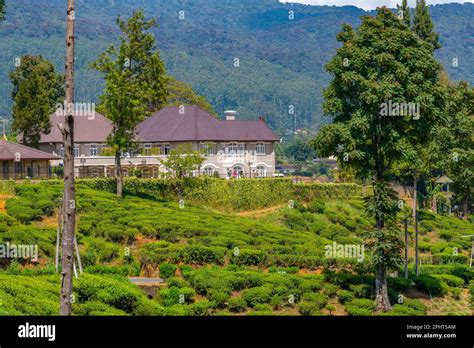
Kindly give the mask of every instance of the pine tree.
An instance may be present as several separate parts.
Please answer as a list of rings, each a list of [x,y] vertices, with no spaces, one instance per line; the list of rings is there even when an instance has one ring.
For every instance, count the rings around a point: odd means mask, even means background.
[[[9,75],[13,86],[12,97],[14,103],[12,112],[13,120],[12,128],[16,132],[22,133],[23,143],[38,149],[41,133],[48,134],[51,127],[50,116],[53,112],[57,103],[62,104],[64,96],[64,77],[56,73],[53,64],[45,60],[40,56],[31,56],[27,55],[20,59],[20,65]]]
[[[157,25],[155,20],[146,20],[143,11],[135,11],[132,16],[126,21],[118,17],[117,23],[123,34],[120,39],[120,45],[118,49],[112,46],[100,56],[98,60],[92,63],[92,67],[105,74],[106,85],[99,109],[112,121],[113,130],[109,137],[108,142],[115,152],[115,173],[117,189],[117,196],[121,197],[123,193],[123,178],[121,164],[121,153],[129,148],[134,148],[136,126],[153,112],[163,107],[167,102],[166,77],[166,69],[156,48],[155,36],[148,31]]]
[[[399,19],[409,27],[411,27],[411,16],[410,9],[408,6],[407,0],[403,0],[401,6],[397,5]]]
[[[431,18],[430,12],[425,0],[417,0],[413,24],[413,29],[421,39],[433,45],[437,50],[442,46],[439,42],[439,34],[434,31],[434,25]]]

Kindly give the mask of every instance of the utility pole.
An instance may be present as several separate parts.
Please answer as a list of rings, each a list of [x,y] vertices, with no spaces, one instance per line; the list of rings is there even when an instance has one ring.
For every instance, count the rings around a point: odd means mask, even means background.
[[[413,190],[414,188],[413,196],[413,210],[412,215],[415,226],[415,271],[417,277],[419,274],[419,250],[418,241],[419,237],[418,228],[417,205],[417,181],[418,179],[415,175],[414,180]]]

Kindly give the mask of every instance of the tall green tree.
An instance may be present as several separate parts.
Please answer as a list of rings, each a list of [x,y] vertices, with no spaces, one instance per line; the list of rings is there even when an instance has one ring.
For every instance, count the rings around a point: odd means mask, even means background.
[[[23,143],[33,147],[38,148],[42,132],[43,133],[49,134],[51,126],[50,116],[54,111],[58,103],[61,104],[64,97],[64,76],[57,74],[53,64],[39,56],[26,55],[21,58],[19,66],[9,75],[13,86],[12,94],[13,104],[13,122],[12,127],[15,132],[22,133]]]
[[[430,12],[425,0],[417,0],[414,16],[413,23],[413,29],[421,39],[433,45],[436,50],[442,46],[439,42],[439,34],[434,31],[434,25],[431,17]]]
[[[397,5],[397,7],[399,19],[409,27],[411,27],[411,16],[410,9],[408,5],[407,0],[403,0],[402,3],[402,5]]]
[[[166,80],[166,88],[168,92],[167,102],[167,106],[192,106],[196,105],[203,109],[207,111],[212,115],[217,118],[219,117],[215,111],[210,103],[202,96],[198,95],[190,85],[184,82],[176,80],[176,79],[170,76]]]
[[[374,189],[374,195],[366,202],[368,211],[374,218],[374,230],[386,232],[387,240],[383,240],[384,233],[377,233],[378,242],[392,245],[385,250],[392,251],[398,250],[389,231],[394,228],[397,209],[397,198],[389,186],[394,163],[401,158],[406,150],[427,142],[429,132],[442,116],[444,97],[443,90],[438,83],[440,65],[433,56],[434,46],[423,41],[403,23],[388,8],[378,8],[376,17],[364,16],[360,27],[356,30],[346,24],[336,38],[343,43],[327,66],[327,70],[334,76],[325,93],[324,112],[333,117],[334,123],[322,127],[313,143],[319,156],[337,156],[340,168],[353,170],[360,179],[371,179]],[[398,263],[393,261],[401,255],[383,255],[373,255],[380,261],[375,264],[377,310],[384,311],[390,309],[387,285],[387,272]],[[389,104],[396,105],[411,103],[419,106],[419,115],[403,113],[385,115],[382,111]]]
[[[474,94],[474,88],[470,87],[466,82],[461,82],[456,86],[448,87],[449,95],[446,111],[446,120],[441,126],[437,128],[435,133],[437,141],[434,144],[433,153],[437,155],[437,162],[453,181],[451,187],[455,194],[455,199],[462,207],[464,218],[467,220],[470,207],[474,201]]]
[[[121,153],[125,150],[134,146],[136,126],[153,112],[163,107],[167,103],[166,78],[166,72],[164,64],[156,47],[155,36],[148,31],[157,25],[155,20],[146,20],[143,11],[135,11],[128,20],[124,20],[120,17],[117,18],[117,24],[121,30],[120,45],[118,49],[112,46],[100,56],[98,60],[92,63],[92,67],[105,74],[105,88],[99,108],[112,122],[114,128],[108,139],[109,144],[115,151],[115,174],[117,185],[117,195],[121,197],[123,193],[123,179],[121,163]]]

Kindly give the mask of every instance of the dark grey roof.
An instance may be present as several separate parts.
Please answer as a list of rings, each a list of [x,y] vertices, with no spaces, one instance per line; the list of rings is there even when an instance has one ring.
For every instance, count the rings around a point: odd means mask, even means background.
[[[138,137],[140,141],[153,142],[207,141],[278,141],[279,137],[275,135],[271,129],[261,120],[256,121],[250,120],[235,120],[231,121],[223,120],[218,120],[202,109],[196,106],[184,107],[184,111],[181,115],[179,107],[167,107],[155,113],[140,124],[137,128]]]
[[[0,140],[0,160],[15,160],[18,158],[21,160],[55,160],[59,158],[48,153],[31,148],[27,146],[7,141],[8,140]]]

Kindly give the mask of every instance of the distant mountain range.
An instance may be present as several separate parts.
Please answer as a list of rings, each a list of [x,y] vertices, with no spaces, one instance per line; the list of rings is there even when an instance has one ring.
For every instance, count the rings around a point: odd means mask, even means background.
[[[148,17],[157,17],[160,27],[154,33],[170,74],[192,85],[198,93],[203,94],[222,116],[224,109],[236,109],[239,113],[238,117],[252,119],[264,116],[269,124],[282,135],[297,128],[316,128],[329,121],[321,112],[322,91],[330,79],[324,68],[338,46],[335,36],[345,21],[356,26],[367,12],[353,6],[335,7],[280,3],[275,0],[76,0],[77,36],[76,72],[77,84],[77,102],[96,102],[103,85],[101,76],[85,67],[111,43],[116,42],[119,32],[115,24],[117,14],[127,18],[135,9],[142,8]],[[7,19],[0,27],[0,116],[7,117],[11,114],[10,83],[7,76],[14,68],[15,59],[25,54],[40,54],[54,62],[59,71],[63,72],[65,44],[65,0],[7,0]],[[474,82],[474,4],[447,4],[431,6],[431,12],[443,46],[436,54],[446,68],[452,79]],[[290,105],[294,106],[295,116],[289,114]],[[452,65],[454,57],[458,60],[457,68]]]

